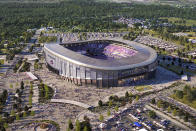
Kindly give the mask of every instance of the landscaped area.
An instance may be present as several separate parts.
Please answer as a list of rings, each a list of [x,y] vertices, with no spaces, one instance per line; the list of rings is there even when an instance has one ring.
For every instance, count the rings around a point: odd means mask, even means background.
[[[172,98],[183,103],[192,107],[196,109],[196,88],[194,87],[191,88],[190,86],[186,85],[183,90],[175,90],[174,92],[171,96]]]
[[[34,121],[29,123],[22,128],[24,131],[24,129],[29,130],[40,130],[55,131],[53,130],[57,131],[60,131],[60,127],[56,122],[49,120],[41,120],[39,121]]]
[[[38,87],[39,87],[39,102],[42,103],[48,102],[52,97],[54,93],[53,89],[45,84],[41,83]]]
[[[135,89],[140,92],[145,91],[152,89],[152,87],[148,85],[144,85],[146,86],[136,86]]]

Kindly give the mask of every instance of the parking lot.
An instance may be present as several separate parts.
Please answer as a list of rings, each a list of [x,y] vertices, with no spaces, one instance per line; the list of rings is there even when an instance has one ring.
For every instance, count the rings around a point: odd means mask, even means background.
[[[182,130],[182,129],[178,127],[170,121],[163,118],[157,115],[156,117],[152,118],[148,115],[149,111],[151,111],[145,108],[141,105],[137,104],[130,109],[125,112],[120,116],[117,115],[113,120],[108,122],[106,130],[117,130],[124,131],[137,130],[145,128],[147,130],[154,131],[158,131],[156,130],[162,129],[165,131],[169,131]]]

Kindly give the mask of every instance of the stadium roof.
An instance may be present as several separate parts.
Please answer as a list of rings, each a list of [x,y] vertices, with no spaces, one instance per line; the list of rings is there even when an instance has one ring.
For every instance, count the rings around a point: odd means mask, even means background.
[[[82,55],[76,52],[66,48],[59,44],[53,43],[55,44],[45,44],[44,48],[51,53],[61,58],[76,64],[87,67],[92,68],[103,70],[117,70],[128,69],[143,66],[148,65],[154,62],[157,58],[157,53],[151,48],[141,44],[131,41],[120,39],[110,38],[108,39],[80,41],[64,43],[65,44],[76,44],[95,41],[108,41],[120,43],[123,43],[133,47],[134,49],[138,51],[134,56],[127,57],[125,58],[108,60],[92,58],[84,55]]]

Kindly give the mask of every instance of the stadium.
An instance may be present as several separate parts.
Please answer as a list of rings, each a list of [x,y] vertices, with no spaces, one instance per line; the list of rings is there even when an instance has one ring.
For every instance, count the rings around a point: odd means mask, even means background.
[[[145,79],[149,79],[155,77],[155,75],[157,64],[157,53],[151,48],[141,44],[131,41],[121,39],[109,38],[108,39],[79,41],[65,43],[59,44],[54,43],[50,44],[45,44],[44,48],[44,52],[45,58],[48,68],[62,76],[62,78],[72,82],[77,85],[93,85],[99,87],[107,87],[124,86],[131,83]]]

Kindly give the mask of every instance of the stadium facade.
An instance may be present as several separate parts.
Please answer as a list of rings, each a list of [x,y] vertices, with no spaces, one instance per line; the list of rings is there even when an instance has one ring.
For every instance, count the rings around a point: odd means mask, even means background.
[[[45,44],[44,49],[45,59],[48,67],[60,75],[65,79],[72,82],[77,85],[94,85],[98,87],[107,87],[122,86],[129,83],[134,82],[145,79],[149,79],[155,77],[155,74],[157,66],[157,53],[151,48],[141,44],[131,41],[120,39],[110,38],[112,39],[92,40],[72,42],[60,44]],[[89,51],[86,51],[83,47],[87,48],[88,46],[92,52],[96,52],[99,48],[106,54],[96,55],[91,53],[91,57]],[[107,43],[106,47],[103,43]],[[104,45],[105,47],[99,47]],[[119,45],[121,47],[119,51]],[[101,56],[101,58],[97,57]],[[90,46],[97,46],[93,47]],[[109,55],[110,56],[104,56]]]

